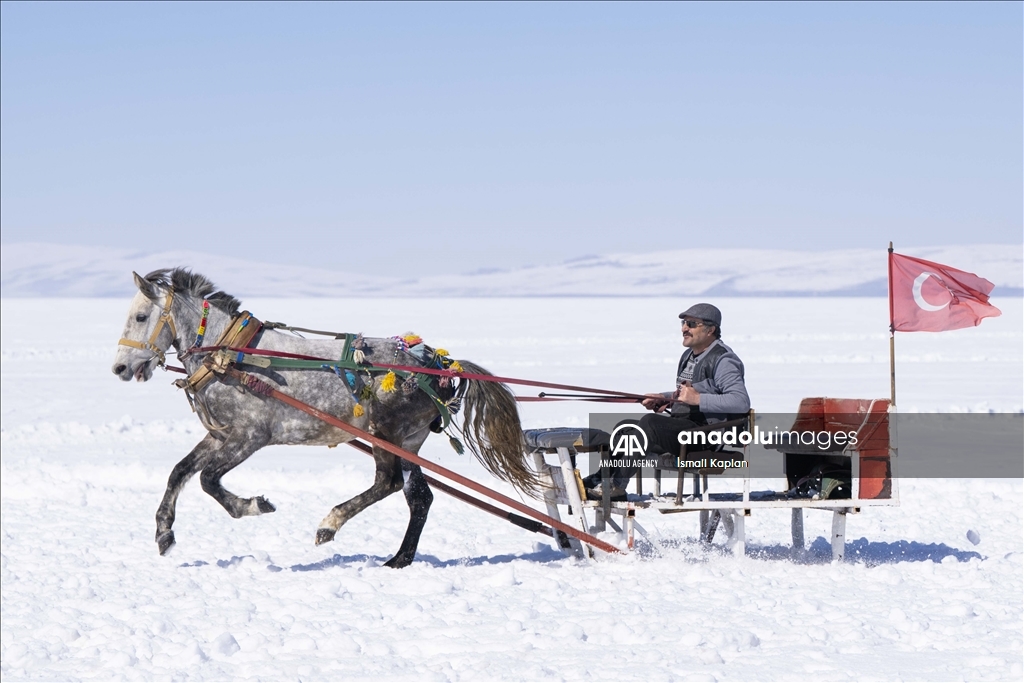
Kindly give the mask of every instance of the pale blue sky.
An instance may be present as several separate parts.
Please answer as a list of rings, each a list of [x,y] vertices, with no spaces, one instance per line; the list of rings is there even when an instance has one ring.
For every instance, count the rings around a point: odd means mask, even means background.
[[[0,221],[3,242],[44,241],[156,249],[197,248],[363,272],[437,272],[555,262],[582,254],[718,246],[824,249],[852,247],[1022,241],[1024,205],[1024,11],[1021,4],[441,4],[338,5],[316,4],[2,4]]]

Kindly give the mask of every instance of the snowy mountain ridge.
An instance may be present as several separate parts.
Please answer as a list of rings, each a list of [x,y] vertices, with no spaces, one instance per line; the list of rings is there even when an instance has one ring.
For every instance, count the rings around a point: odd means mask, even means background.
[[[319,268],[247,260],[205,252],[178,250],[151,252],[126,249],[33,243],[11,243],[0,248],[0,289],[3,297],[119,297],[129,295],[134,289],[130,273],[183,265],[208,276],[226,291],[242,297],[416,297],[681,296],[885,296],[887,275],[885,249],[846,249],[817,252],[790,250],[746,249],[696,249],[637,254],[584,255],[553,264],[506,269],[482,269],[469,273],[395,277],[369,275]],[[995,295],[1021,296],[1024,292],[1024,250],[1021,245],[982,244],[898,249],[899,252],[953,266],[985,277],[996,285]]]

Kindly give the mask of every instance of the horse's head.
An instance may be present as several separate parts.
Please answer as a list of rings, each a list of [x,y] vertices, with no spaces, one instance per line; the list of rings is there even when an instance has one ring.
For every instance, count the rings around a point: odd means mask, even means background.
[[[129,381],[134,377],[138,382],[147,381],[152,377],[154,366],[164,364],[165,353],[176,337],[176,328],[170,313],[174,292],[172,287],[159,285],[155,282],[133,273],[139,291],[133,298],[112,370],[122,381]]]

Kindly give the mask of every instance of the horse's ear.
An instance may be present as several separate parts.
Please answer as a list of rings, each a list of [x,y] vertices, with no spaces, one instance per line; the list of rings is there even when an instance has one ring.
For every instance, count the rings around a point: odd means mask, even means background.
[[[142,277],[137,273],[133,271],[133,275],[135,283],[138,288],[143,295],[152,300],[156,300],[159,295],[154,285]]]

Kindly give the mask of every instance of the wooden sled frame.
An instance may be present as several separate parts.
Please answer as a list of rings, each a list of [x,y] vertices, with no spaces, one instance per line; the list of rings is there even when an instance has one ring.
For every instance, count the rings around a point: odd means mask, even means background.
[[[599,534],[610,527],[625,536],[627,549],[634,549],[635,533],[648,534],[636,519],[637,510],[654,509],[663,514],[699,512],[699,541],[706,544],[712,543],[719,523],[723,523],[728,537],[726,547],[739,557],[745,554],[745,520],[756,509],[791,509],[791,534],[794,553],[805,547],[803,509],[832,511],[830,542],[833,561],[844,560],[847,515],[860,513],[863,507],[899,506],[895,421],[888,420],[893,411],[888,400],[824,399],[803,399],[796,422],[823,421],[827,430],[830,400],[848,410],[853,407],[861,417],[859,424],[853,425],[867,447],[844,449],[823,454],[849,458],[852,488],[849,499],[786,498],[751,491],[748,469],[743,470],[741,492],[712,493],[709,484],[719,471],[665,468],[678,473],[674,494],[663,495],[661,489],[661,468],[656,468],[653,495],[643,496],[641,473],[636,476],[636,494],[623,502],[587,500],[575,462],[576,454],[597,451],[599,447],[582,445],[527,448],[536,468],[552,487],[543,497],[549,516],[559,519],[559,504],[570,510],[569,522],[582,530]],[[886,485],[888,497],[861,498],[862,462],[866,458],[878,461],[884,451],[887,461]],[[566,553],[589,558],[594,553],[584,544],[554,534],[557,545]],[[687,474],[693,484],[691,495],[683,495]],[[716,424],[702,430],[732,428],[733,422]],[[557,464],[548,463],[546,455],[557,454]],[[592,510],[594,524],[588,525],[586,510]],[[746,419],[752,428],[755,413],[751,411]],[[614,517],[621,517],[621,525],[615,522]],[[699,454],[690,452],[689,457],[696,458]],[[683,446],[682,458],[688,457]],[[749,448],[742,455],[747,459]]]

